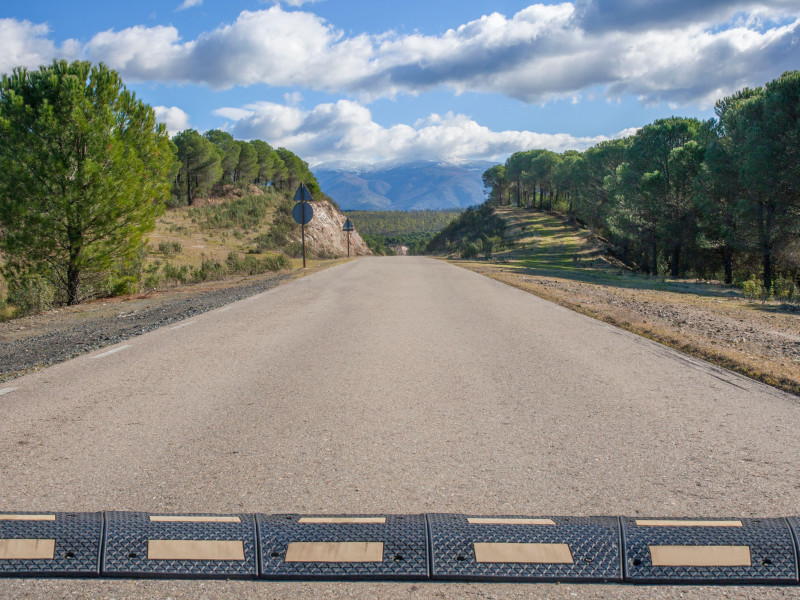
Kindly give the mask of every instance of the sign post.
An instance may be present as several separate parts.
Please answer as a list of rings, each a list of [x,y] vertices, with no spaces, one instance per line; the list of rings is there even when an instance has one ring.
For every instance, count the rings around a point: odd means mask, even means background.
[[[305,224],[309,223],[313,218],[313,210],[311,205],[305,203],[313,200],[310,192],[304,183],[301,183],[293,199],[297,202],[292,212],[292,215],[295,221],[301,225],[303,264],[303,268],[306,269],[306,260],[305,237],[304,230]]]
[[[352,231],[354,231],[354,227],[352,223],[348,217],[343,226],[343,231],[347,233],[348,249],[348,258],[350,258],[350,236]]]

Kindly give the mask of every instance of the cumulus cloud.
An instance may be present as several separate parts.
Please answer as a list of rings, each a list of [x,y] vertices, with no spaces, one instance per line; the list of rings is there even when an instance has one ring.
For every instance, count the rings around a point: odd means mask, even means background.
[[[310,11],[282,9],[279,3],[263,10],[241,12],[235,21],[185,41],[174,26],[139,26],[97,33],[81,50],[88,59],[105,62],[131,80],[202,84],[218,89],[260,84],[349,94],[361,101],[444,88],[457,92],[499,93],[531,104],[576,97],[587,88],[601,88],[611,99],[633,93],[646,103],[705,104],[745,85],[759,85],[800,64],[800,7],[795,0],[576,0],[557,4],[531,4],[510,17],[494,12],[438,35],[402,34],[390,31],[377,35],[349,35]],[[4,48],[31,61],[60,52],[47,37],[47,27],[5,19],[14,34],[8,40],[0,35],[0,57]]]
[[[154,106],[153,108],[157,121],[166,125],[170,137],[186,129],[190,128],[189,115],[178,107]]]
[[[537,147],[560,151],[568,149],[584,149],[608,138],[603,136],[578,137],[567,134],[545,134],[528,131],[493,131],[464,115],[450,113],[443,115],[434,114],[411,125],[401,124],[386,128],[375,122],[368,108],[354,101],[342,100],[335,103],[320,104],[307,112],[297,107],[265,102],[250,104],[240,108],[220,108],[214,114],[236,122],[231,130],[235,137],[246,139],[262,139],[277,147],[289,148],[313,164],[335,160],[343,160],[368,163],[385,160],[406,160],[422,158],[437,158],[455,162],[480,159],[501,160],[513,152]]]
[[[62,44],[60,48],[48,37],[50,30],[46,24],[34,24],[28,21],[20,21],[8,18],[0,18],[0,73],[9,73],[16,67],[35,68],[43,64],[49,63],[57,55],[66,58],[76,58],[80,53],[80,47],[77,41],[68,40]]]
[[[392,33],[349,36],[312,12],[284,11],[278,4],[262,11],[243,11],[234,22],[184,42],[175,27],[137,27],[97,34],[85,47],[90,57],[108,62],[128,77],[143,80],[194,82],[217,88],[263,84],[350,93],[364,100],[443,87],[459,93],[471,91],[505,94],[531,104],[575,96],[588,87],[603,86],[612,97],[628,92],[637,94],[646,102],[704,103],[721,90],[728,93],[745,84],[759,84],[800,63],[800,9],[789,0],[730,0],[647,2],[640,0],[579,0],[550,5],[533,4],[508,17],[495,12],[435,36]],[[784,22],[754,23],[756,14],[781,16]],[[738,14],[741,18],[722,27],[720,19],[729,19]]]

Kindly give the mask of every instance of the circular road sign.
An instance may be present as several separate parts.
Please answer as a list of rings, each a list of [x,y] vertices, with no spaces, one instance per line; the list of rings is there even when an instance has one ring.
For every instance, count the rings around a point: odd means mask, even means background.
[[[292,213],[293,219],[299,224],[304,225],[309,223],[313,217],[313,210],[311,205],[307,203],[297,203],[294,207]]]

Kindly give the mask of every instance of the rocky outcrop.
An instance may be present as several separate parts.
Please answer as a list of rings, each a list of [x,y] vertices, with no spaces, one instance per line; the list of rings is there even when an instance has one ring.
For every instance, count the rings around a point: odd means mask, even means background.
[[[307,247],[310,252],[321,257],[338,257],[347,256],[347,233],[341,230],[347,217],[327,200],[311,202],[314,213],[312,221],[305,228],[305,235]],[[356,230],[350,234],[350,256],[373,255]],[[295,237],[300,241],[300,231],[298,230]]]

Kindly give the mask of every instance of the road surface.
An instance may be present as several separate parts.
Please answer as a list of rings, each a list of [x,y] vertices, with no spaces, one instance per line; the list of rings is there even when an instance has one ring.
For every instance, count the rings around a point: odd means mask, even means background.
[[[800,513],[800,401],[794,397],[560,307],[513,288],[437,260],[413,257],[361,258],[248,299],[6,383],[0,393],[0,507],[5,511],[88,511],[324,513],[343,514],[449,512],[491,514],[705,517],[791,516]],[[353,597],[593,598],[782,597],[800,596],[800,588],[721,588],[540,585],[25,580],[0,580],[0,597],[182,598]]]

